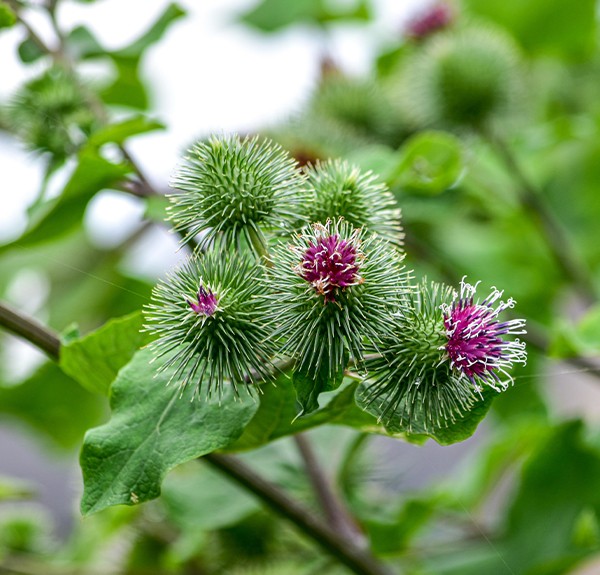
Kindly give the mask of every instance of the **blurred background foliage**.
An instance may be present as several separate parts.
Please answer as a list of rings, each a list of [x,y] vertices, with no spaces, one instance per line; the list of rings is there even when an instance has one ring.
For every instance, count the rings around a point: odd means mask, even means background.
[[[265,127],[263,133],[281,143],[302,163],[340,156],[380,175],[393,192],[403,213],[408,264],[416,275],[457,284],[462,277],[500,287],[518,301],[518,314],[528,319],[529,364],[516,375],[514,387],[494,401],[490,415],[449,475],[432,483],[425,474],[413,480],[396,476],[403,450],[386,462],[386,446],[354,430],[325,428],[313,431],[322,461],[377,555],[393,562],[399,573],[418,575],[545,575],[598,573],[600,544],[600,435],[598,431],[600,324],[600,139],[600,52],[596,2],[551,0],[469,0],[419,5],[414,17],[376,57],[370,73],[356,78],[340,67],[326,40],[332,25],[370,26],[375,8],[370,1],[261,0],[237,19],[256,33],[272,35],[297,26],[309,27],[323,37],[321,76],[312,93],[288,121]],[[152,114],[151,91],[139,69],[145,52],[185,15],[183,8],[170,3],[152,26],[120,50],[106,50],[88,28],[60,29],[57,14],[63,1],[36,2],[1,0],[0,28],[23,27],[24,35],[18,50],[23,66],[35,66],[36,74],[0,106],[1,133],[40,158],[46,168],[44,182],[28,212],[28,226],[21,236],[0,246],[0,293],[3,299],[35,315],[68,338],[140,309],[147,300],[154,279],[134,274],[128,264],[141,237],[164,222],[164,190],[153,187],[126,147],[129,140],[164,127]],[[168,476],[160,499],[135,508],[116,507],[74,523],[68,534],[57,532],[47,511],[35,503],[37,487],[7,476],[0,479],[0,571],[8,573],[72,573],[301,574],[345,572],[243,492],[202,464],[184,464]],[[84,432],[107,418],[106,390],[112,367],[84,388],[77,382],[80,369],[98,370],[97,363],[56,366],[42,361],[27,375],[10,360],[14,342],[1,332],[0,412],[7,424],[26,430],[57,459],[79,448]],[[136,198],[146,217],[112,247],[98,247],[86,234],[85,214],[91,200],[105,189]],[[299,498],[316,505],[299,458],[286,438],[241,456]],[[41,12],[54,28],[55,40],[49,45],[28,24],[31,11]],[[91,81],[77,74],[81,64],[98,60],[111,71]],[[440,451],[424,446],[423,457],[439,457]],[[257,445],[247,434],[239,445]],[[58,181],[59,192],[49,193],[49,184]]]

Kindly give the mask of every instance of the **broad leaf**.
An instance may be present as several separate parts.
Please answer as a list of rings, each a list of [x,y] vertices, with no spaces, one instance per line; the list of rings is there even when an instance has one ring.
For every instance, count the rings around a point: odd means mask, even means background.
[[[137,350],[148,341],[148,336],[140,332],[143,320],[141,312],[135,312],[127,316],[109,321],[104,326],[82,338],[63,344],[60,356],[60,367],[69,375],[90,391],[107,395],[112,382],[116,377],[119,369],[129,362]]]
[[[49,201],[38,207],[28,230],[17,241],[18,245],[22,247],[57,238],[66,234],[81,222],[87,203],[97,192],[115,185],[123,179],[130,170],[127,166],[110,162],[86,148],[80,155],[78,164],[66,185],[62,193],[57,199]]]
[[[171,372],[157,372],[157,363],[150,363],[153,357],[151,350],[145,349],[136,353],[130,363],[121,370],[111,389],[112,418],[108,423],[87,433],[81,455],[81,464],[84,480],[84,492],[81,508],[84,515],[118,504],[132,505],[158,497],[161,490],[161,482],[168,471],[177,465],[224,447],[239,437],[245,426],[257,410],[258,404],[249,396],[236,397],[228,387],[221,398],[197,398],[192,401],[193,389],[187,388],[182,394],[176,385],[167,386]]]
[[[32,63],[40,58],[45,55],[44,51],[32,40],[29,37],[24,40],[19,44],[18,51],[19,56],[22,62],[26,64]]]
[[[461,174],[463,167],[461,142],[455,137],[448,133],[431,131],[419,133],[408,140],[401,149],[401,158],[394,175],[390,177],[391,185],[399,185],[406,191],[417,194],[435,195],[443,192],[452,186],[458,179]]]
[[[382,426],[378,425],[375,418],[357,407],[354,400],[356,382],[347,381],[339,390],[321,397],[329,400],[322,408],[302,417],[297,417],[297,407],[296,396],[291,380],[285,376],[281,376],[277,381],[275,386],[267,384],[263,386],[260,398],[260,406],[255,416],[245,429],[243,435],[227,449],[234,451],[251,449],[264,445],[279,438],[298,433],[325,424],[332,424],[348,426],[366,432],[385,433]]]
[[[339,6],[339,10],[334,11],[329,8],[329,3],[323,0],[297,0],[293,2],[283,2],[279,0],[264,0],[242,16],[241,21],[264,32],[273,32],[291,25],[302,23],[307,23],[315,25],[319,25],[338,20],[358,20],[365,21],[370,19],[370,9],[367,1],[352,2],[348,7]]]
[[[137,115],[117,123],[108,125],[97,131],[91,136],[88,142],[90,146],[99,147],[105,144],[110,143],[122,144],[131,137],[152,131],[164,129],[164,124],[141,115]]]

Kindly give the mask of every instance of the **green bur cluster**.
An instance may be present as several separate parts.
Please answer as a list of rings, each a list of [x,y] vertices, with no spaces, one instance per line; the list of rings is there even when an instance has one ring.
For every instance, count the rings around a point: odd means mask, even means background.
[[[490,122],[496,115],[508,109],[516,94],[518,52],[513,40],[505,34],[488,26],[446,32],[433,38],[423,51],[417,52],[407,61],[402,77],[402,85],[399,89],[400,98],[410,115],[418,124],[425,125],[439,124],[480,129]]]
[[[97,123],[77,79],[71,74],[59,68],[51,68],[42,75],[26,84],[2,112],[2,124],[22,139],[31,150],[49,153],[56,161],[60,162],[76,151],[90,135]]]
[[[422,433],[452,425],[482,400],[481,389],[455,367],[466,364],[461,358],[452,362],[443,346],[449,341],[441,306],[449,306],[457,294],[445,286],[411,285],[411,274],[404,269],[400,212],[386,186],[374,175],[343,161],[326,161],[300,168],[282,148],[260,138],[227,137],[210,139],[192,147],[175,178],[170,217],[186,242],[195,237],[202,238],[189,262],[157,286],[146,312],[147,330],[157,337],[151,345],[163,368],[172,372],[171,382],[183,387],[193,386],[200,398],[215,392],[220,396],[231,385],[235,391],[260,389],[258,384],[288,373],[296,392],[300,416],[319,409],[319,394],[337,389],[348,378],[360,380],[355,400],[360,408],[375,415],[390,432]]]

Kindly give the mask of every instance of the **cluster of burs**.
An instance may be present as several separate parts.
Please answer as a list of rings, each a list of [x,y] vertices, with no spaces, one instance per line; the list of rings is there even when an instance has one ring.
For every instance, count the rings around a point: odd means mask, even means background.
[[[237,393],[255,393],[263,384],[294,385],[301,415],[319,409],[319,393],[332,391],[350,379],[359,381],[354,398],[360,408],[374,414],[389,431],[424,432],[449,425],[475,407],[487,390],[502,391],[512,380],[509,371],[514,363],[525,363],[525,346],[511,335],[523,332],[523,320],[501,321],[497,315],[514,302],[497,301],[502,293],[495,290],[480,303],[475,297],[475,288],[463,281],[457,290],[434,282],[416,281],[405,267],[400,211],[392,194],[377,176],[342,160],[329,160],[302,167],[279,145],[258,137],[221,136],[197,143],[188,151],[173,180],[169,220],[192,253],[185,264],[157,284],[146,310],[147,328],[153,335],[157,369],[170,371],[170,381],[185,390],[191,388],[198,401],[231,385]]]

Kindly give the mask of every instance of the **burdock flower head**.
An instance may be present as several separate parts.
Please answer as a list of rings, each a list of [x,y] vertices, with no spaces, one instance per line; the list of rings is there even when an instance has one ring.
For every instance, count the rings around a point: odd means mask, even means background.
[[[228,246],[238,245],[243,238],[251,249],[264,230],[287,229],[298,219],[299,206],[303,203],[302,185],[304,177],[297,168],[295,160],[277,144],[257,137],[247,138],[230,136],[219,138],[215,137],[197,143],[189,149],[173,180],[175,191],[169,198],[171,202],[168,211],[175,230],[181,234],[185,243],[201,235],[200,244],[204,248],[212,241],[219,238]]]
[[[419,41],[426,38],[435,32],[445,28],[452,22],[454,16],[453,11],[450,5],[444,2],[438,3],[427,7],[425,11],[419,13],[413,18],[409,22],[406,27],[406,32],[409,37]]]
[[[517,319],[501,321],[498,314],[514,306],[514,300],[498,301],[503,293],[494,288],[489,296],[480,302],[475,300],[476,287],[462,280],[460,293],[439,284],[423,282],[403,313],[395,316],[392,336],[384,336],[380,346],[381,352],[367,363],[368,377],[357,390],[356,398],[359,405],[379,418],[390,431],[422,433],[448,426],[467,413],[480,398],[486,387],[498,391],[505,390],[513,380],[510,371],[514,364],[526,362],[525,344],[512,336],[524,333],[525,320]]]
[[[401,307],[403,294],[407,291],[407,274],[403,271],[402,256],[386,242],[374,235],[353,227],[341,219],[306,227],[290,246],[281,245],[273,250],[273,266],[268,280],[273,292],[266,296],[272,321],[275,327],[272,339],[277,342],[280,355],[292,358],[295,362],[294,382],[298,398],[304,412],[318,408],[317,398],[320,392],[333,389],[339,385],[345,368],[351,358],[360,367],[363,362],[363,352],[367,341],[378,339],[381,333],[389,330],[389,317]]]
[[[210,250],[205,254],[192,258],[181,268],[158,284],[153,291],[151,304],[146,307],[147,330],[158,337],[152,344],[157,358],[161,359],[160,370],[172,368],[172,381],[183,387],[192,385],[197,393],[205,391],[209,395],[214,391],[221,394],[224,385],[231,384],[236,392],[254,380],[267,379],[270,375],[270,360],[274,351],[267,337],[269,330],[264,309],[256,298],[264,294],[263,268],[226,250]]]
[[[363,280],[359,273],[361,263],[364,258],[363,254],[360,250],[360,242],[358,238],[359,230],[354,230],[348,238],[344,239],[337,233],[330,233],[328,225],[316,224],[314,228],[316,236],[310,240],[306,249],[298,249],[298,246],[291,248],[296,252],[301,251],[301,261],[295,269],[300,276],[312,285],[317,293],[324,296],[325,301],[330,302],[336,301],[336,295],[348,287],[362,283]]]
[[[301,208],[307,220],[313,222],[321,222],[342,218],[355,228],[364,228],[370,232],[374,232],[391,243],[400,246],[404,237],[401,225],[401,213],[393,196],[383,181],[370,171],[364,172],[351,163],[340,160],[327,160],[308,167],[304,170],[307,178],[305,186],[307,199]]]
[[[459,295],[455,295],[452,303],[441,305],[446,336],[448,340],[443,347],[450,362],[451,368],[469,380],[479,392],[484,384],[496,389],[505,389],[513,379],[508,370],[516,363],[525,363],[526,359],[525,344],[517,339],[512,341],[506,339],[507,335],[525,334],[525,321],[521,319],[499,321],[498,317],[501,312],[514,306],[515,302],[511,297],[505,302],[501,301],[494,307],[495,302],[502,296],[503,292],[493,288],[491,294],[480,303],[473,300],[477,285],[473,286],[465,282],[463,278]]]
[[[218,303],[216,295],[210,290],[201,285],[197,293],[197,297],[196,301],[186,300],[193,311],[199,315],[208,317],[213,315],[217,309]]]

